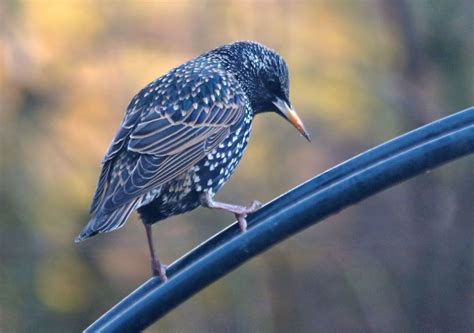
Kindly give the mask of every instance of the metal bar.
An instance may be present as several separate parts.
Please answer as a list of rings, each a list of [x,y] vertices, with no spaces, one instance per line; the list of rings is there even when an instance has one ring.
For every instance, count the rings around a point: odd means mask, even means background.
[[[166,284],[160,285],[159,278],[152,278],[110,310],[89,327],[85,332],[104,332],[141,331],[197,292],[251,258],[279,242],[337,212],[384,189],[452,160],[474,152],[474,108],[470,108],[429,124],[359,155],[314,178],[276,199],[248,218],[249,226],[247,233],[240,234],[237,224],[232,225],[199,246],[172,264],[168,272],[170,279]]]

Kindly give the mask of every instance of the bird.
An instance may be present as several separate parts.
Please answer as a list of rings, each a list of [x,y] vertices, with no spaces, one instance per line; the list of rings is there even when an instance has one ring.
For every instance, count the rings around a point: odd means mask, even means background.
[[[253,117],[260,113],[274,112],[288,121],[310,142],[310,138],[302,121],[293,108],[289,96],[289,69],[283,57],[273,50],[255,41],[237,41],[211,50],[173,69],[150,83],[136,94],[130,102],[120,126],[102,161],[100,174],[90,208],[90,220],[74,241],[79,242],[98,234],[112,231],[122,227],[132,212],[136,210],[145,228],[150,253],[152,275],[160,277],[162,282],[167,281],[166,266],[159,260],[153,244],[152,225],[169,217],[188,212],[200,206],[229,212],[235,215],[241,231],[245,232],[247,228],[246,216],[261,207],[261,203],[256,200],[245,206],[215,201],[214,196],[229,179],[243,155],[249,140]]]

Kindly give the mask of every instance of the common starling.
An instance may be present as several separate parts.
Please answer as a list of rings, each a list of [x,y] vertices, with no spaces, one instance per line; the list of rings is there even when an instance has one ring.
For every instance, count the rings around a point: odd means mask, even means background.
[[[256,200],[246,207],[214,201],[214,196],[232,174],[247,146],[253,118],[256,114],[270,111],[275,112],[289,121],[309,140],[309,136],[289,100],[289,78],[287,65],[282,57],[272,50],[256,42],[241,41],[219,47],[181,65],[147,85],[131,100],[121,125],[102,162],[100,175],[90,211],[92,218],[76,239],[77,243],[97,234],[111,231],[122,227],[133,210],[137,210],[145,226],[154,275],[159,275],[163,282],[167,280],[165,268],[155,254],[152,239],[152,224],[171,216],[187,212],[201,206],[229,211],[235,215],[242,231],[246,230],[246,216],[261,206]]]

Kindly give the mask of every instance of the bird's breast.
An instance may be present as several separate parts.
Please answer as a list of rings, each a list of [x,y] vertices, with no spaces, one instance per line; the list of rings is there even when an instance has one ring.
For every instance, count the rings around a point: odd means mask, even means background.
[[[192,168],[194,190],[199,193],[203,192],[207,192],[214,194],[223,186],[233,173],[247,147],[251,131],[251,116],[246,119],[220,144],[206,155],[206,157]]]

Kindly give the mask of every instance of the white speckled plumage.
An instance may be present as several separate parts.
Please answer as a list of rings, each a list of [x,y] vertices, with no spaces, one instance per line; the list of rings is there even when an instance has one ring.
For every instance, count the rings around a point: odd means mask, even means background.
[[[137,208],[144,223],[152,224],[169,216],[189,211],[200,205],[199,194],[206,193],[214,195],[225,183],[233,173],[245,150],[250,136],[252,119],[256,113],[274,110],[273,101],[275,96],[289,101],[288,71],[284,60],[273,51],[255,42],[236,42],[208,52],[172,70],[149,84],[136,95],[130,103],[122,123],[102,162],[102,169],[91,209],[92,219],[76,240],[82,240],[98,233],[114,230],[122,226],[131,212]]]

